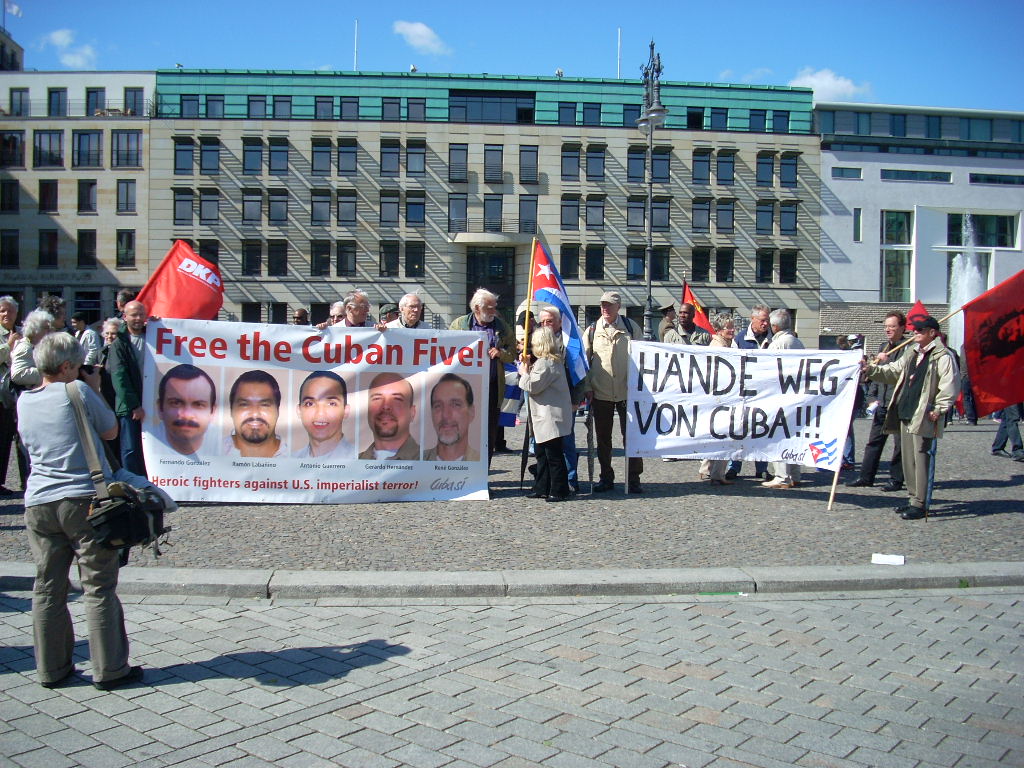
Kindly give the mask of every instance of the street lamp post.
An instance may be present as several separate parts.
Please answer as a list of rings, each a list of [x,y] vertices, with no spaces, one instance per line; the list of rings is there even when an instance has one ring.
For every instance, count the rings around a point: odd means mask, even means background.
[[[654,327],[655,317],[652,290],[652,273],[654,258],[652,219],[653,219],[653,161],[654,133],[656,128],[663,125],[668,111],[660,102],[660,76],[663,70],[660,55],[655,53],[655,44],[653,39],[650,44],[650,56],[647,64],[640,68],[643,74],[644,96],[643,113],[637,121],[638,128],[647,134],[647,150],[646,167],[647,195],[645,217],[646,251],[645,257],[646,289],[646,304],[644,314],[644,338],[649,341],[656,341]]]

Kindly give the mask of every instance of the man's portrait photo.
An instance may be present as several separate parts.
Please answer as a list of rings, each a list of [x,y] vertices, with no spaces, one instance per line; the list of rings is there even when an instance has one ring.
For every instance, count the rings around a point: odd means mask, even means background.
[[[214,382],[206,372],[191,364],[179,364],[168,370],[159,381],[157,407],[159,420],[155,432],[156,436],[179,454],[191,456],[204,452],[204,441],[211,422],[216,404],[216,388]]]
[[[297,415],[308,436],[308,444],[293,455],[297,458],[351,459],[356,458],[356,448],[350,436],[346,436],[343,431],[345,421],[349,415],[348,390],[345,380],[339,375],[331,371],[315,371],[307,376],[300,387],[297,408]]]
[[[419,445],[410,432],[411,425],[416,416],[416,409],[412,384],[398,373],[387,372],[376,375],[371,381],[367,398],[367,420],[374,440],[359,455],[358,459],[371,460],[417,460],[421,458]]]
[[[279,384],[273,376],[263,370],[250,370],[241,374],[232,385],[228,401],[234,430],[224,441],[223,454],[229,456],[252,457],[280,457],[289,455],[286,443],[276,432],[280,412],[281,394]]]
[[[454,373],[449,372],[441,376],[430,392],[431,417],[437,440],[435,447],[428,449],[423,456],[425,461],[478,461],[480,457],[479,451],[470,446],[471,427],[476,417],[474,402],[474,392],[468,380]]]

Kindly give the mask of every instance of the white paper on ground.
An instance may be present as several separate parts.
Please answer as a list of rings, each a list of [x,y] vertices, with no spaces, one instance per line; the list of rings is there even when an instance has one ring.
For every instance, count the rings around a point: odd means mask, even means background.
[[[901,555],[897,555],[874,553],[871,559],[872,564],[899,565],[905,565],[905,556]]]

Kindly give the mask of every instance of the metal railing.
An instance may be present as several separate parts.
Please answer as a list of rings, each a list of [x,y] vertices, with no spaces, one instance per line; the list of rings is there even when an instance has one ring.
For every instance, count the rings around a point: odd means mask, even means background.
[[[456,218],[448,218],[448,232],[453,233],[518,233],[535,234],[537,230],[537,219],[520,219],[516,217],[478,217]]]
[[[134,117],[139,118],[152,116],[152,100],[147,100],[141,105],[133,103],[126,104],[122,101],[106,101],[102,107],[88,103],[84,100],[70,100],[52,105],[48,99],[34,99],[15,105],[8,104],[0,108],[0,116],[7,118],[33,118],[49,117],[58,118],[84,118],[109,117],[113,118]]]

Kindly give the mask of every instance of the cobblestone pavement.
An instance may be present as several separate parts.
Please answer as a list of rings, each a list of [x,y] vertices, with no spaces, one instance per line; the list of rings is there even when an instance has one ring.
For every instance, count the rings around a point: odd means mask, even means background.
[[[1024,589],[1007,589],[800,595],[772,598],[739,595],[611,602],[606,600],[398,601],[385,604],[154,597],[125,602],[134,662],[146,666],[145,683],[110,693],[96,692],[88,682],[87,646],[77,645],[79,676],[69,687],[46,691],[34,679],[28,593],[0,595],[0,764],[23,766],[322,766],[623,766],[847,766],[899,767],[1024,765],[1024,652]],[[75,599],[71,611],[80,630],[83,626],[81,599]]]
[[[519,490],[519,456],[497,456],[491,474],[493,500],[486,502],[337,505],[192,504],[172,516],[172,544],[155,565],[171,567],[277,568],[339,570],[444,570],[670,568],[722,566],[866,564],[874,552],[904,554],[909,562],[1012,561],[1024,558],[1024,464],[989,455],[996,424],[986,419],[977,426],[956,423],[940,442],[933,518],[925,522],[902,522],[890,509],[905,502],[905,494],[884,494],[879,487],[850,489],[841,484],[854,475],[843,473],[833,511],[826,511],[832,474],[805,471],[806,486],[788,491],[765,490],[751,477],[753,464],[743,465],[748,474],[733,486],[714,488],[697,480],[697,462],[646,461],[643,496],[625,496],[620,488],[614,494],[583,495],[573,502],[555,505],[523,498]],[[0,560],[30,562],[19,499],[0,501]],[[858,459],[866,439],[868,421],[856,420]],[[132,553],[132,565],[154,565],[151,555]],[[522,440],[522,428],[509,432],[510,445]],[[577,426],[578,441],[585,446],[583,424]],[[885,461],[878,484],[888,481]],[[581,458],[580,471],[586,479],[586,460]]]

